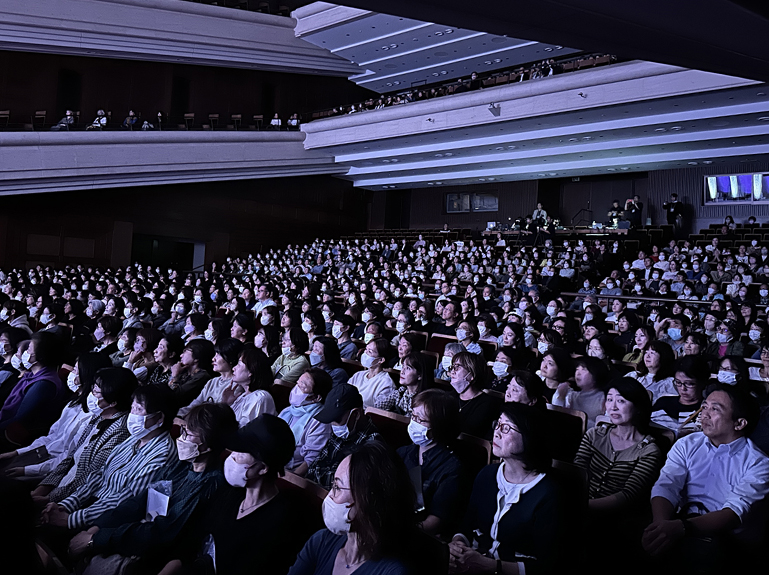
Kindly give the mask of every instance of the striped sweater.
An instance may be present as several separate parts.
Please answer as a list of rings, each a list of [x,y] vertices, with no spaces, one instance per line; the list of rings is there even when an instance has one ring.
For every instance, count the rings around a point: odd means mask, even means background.
[[[595,499],[618,494],[624,499],[626,504],[633,504],[648,499],[651,488],[659,475],[659,471],[664,461],[663,455],[651,436],[646,436],[637,444],[621,451],[615,451],[611,443],[610,432],[614,426],[609,424],[600,424],[588,431],[583,438],[574,462],[578,466],[586,470],[588,475],[589,499]]]
[[[89,476],[87,482],[80,486],[75,492],[59,503],[69,512],[68,525],[69,529],[82,529],[92,525],[101,514],[108,510],[113,509],[128,498],[141,493],[146,489],[158,469],[177,459],[177,452],[175,443],[168,432],[164,432],[140,447],[140,440],[130,439],[125,441],[113,450],[103,467]]]

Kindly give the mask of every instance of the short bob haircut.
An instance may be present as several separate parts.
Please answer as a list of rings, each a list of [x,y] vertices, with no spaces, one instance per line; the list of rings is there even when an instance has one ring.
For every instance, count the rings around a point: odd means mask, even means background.
[[[387,445],[379,441],[372,441],[362,444],[350,457],[349,469],[351,494],[357,511],[351,522],[351,531],[357,535],[358,545],[362,552],[376,560],[385,555],[402,551],[406,544],[414,523],[414,494],[407,470],[401,458]]]
[[[575,367],[582,366],[592,375],[597,389],[603,391],[604,391],[609,378],[609,370],[606,364],[600,359],[590,356],[582,356],[574,360]]]
[[[743,418],[747,421],[747,426],[741,431],[745,436],[749,436],[755,428],[758,422],[760,415],[760,410],[757,401],[746,390],[739,386],[718,383],[711,386],[707,389],[707,394],[706,398],[716,391],[721,391],[729,396],[731,401],[732,415],[732,421],[736,422],[738,419]]]
[[[185,418],[185,427],[190,431],[201,438],[202,444],[210,449],[208,461],[211,467],[220,465],[221,455],[225,448],[225,443],[238,431],[238,424],[233,410],[226,404],[206,402],[192,408]]]
[[[633,412],[632,424],[642,433],[647,433],[649,429],[649,425],[652,411],[652,402],[646,389],[638,380],[628,377],[621,377],[611,381],[606,388],[607,393],[613,389],[617,391],[623,398],[632,404],[633,408]]]
[[[412,403],[412,410],[420,405],[424,407],[434,439],[439,444],[450,448],[460,433],[460,423],[459,402],[457,397],[444,390],[438,389],[427,389],[414,396]]]
[[[304,373],[309,375],[313,381],[313,395],[317,395],[321,397],[321,402],[324,403],[328,394],[331,390],[333,386],[333,380],[330,374],[324,370],[319,368],[309,368],[304,371]]]
[[[133,400],[144,407],[148,415],[155,414],[159,412],[163,414],[163,419],[161,429],[166,430],[171,428],[176,411],[176,406],[174,400],[174,394],[166,387],[154,385],[146,385],[137,387],[133,393]]]
[[[551,356],[557,367],[559,376],[558,379],[560,382],[564,382],[572,378],[574,374],[574,364],[570,354],[564,349],[555,347],[548,350],[542,357],[543,361],[547,356]]]
[[[214,341],[218,343],[221,339],[230,337],[231,330],[231,326],[229,322],[226,318],[215,318],[210,320],[210,325],[213,332]]]
[[[517,384],[525,390],[529,399],[535,401],[534,405],[541,409],[546,409],[548,389],[542,379],[533,372],[526,370],[513,370],[510,375],[511,382],[514,378]]]
[[[97,372],[104,368],[112,367],[112,362],[106,354],[95,352],[88,352],[80,355],[77,361],[78,373],[78,377],[80,384],[80,392],[78,396],[71,401],[70,405],[80,404],[85,413],[89,412],[87,401],[88,396],[91,392]]]
[[[674,369],[675,373],[679,372],[683,373],[689,378],[694,379],[700,390],[704,390],[708,383],[710,378],[710,369],[708,363],[697,356],[684,356],[676,361]]]
[[[125,368],[106,367],[99,370],[96,374],[94,385],[98,383],[103,399],[110,404],[115,403],[115,408],[120,412],[124,412],[130,410],[132,399],[132,395],[138,384],[135,376],[132,371]]]
[[[254,320],[248,315],[244,313],[238,313],[233,320],[233,327],[236,322],[245,333],[246,340],[252,340],[256,334],[256,328]]]
[[[240,359],[244,364],[251,376],[249,384],[249,391],[266,390],[271,386],[274,380],[270,365],[269,358],[259,349],[251,345],[246,345],[240,355]]]
[[[214,347],[215,353],[218,353],[232,368],[236,365],[244,348],[244,344],[239,340],[228,337],[227,338],[219,339]]]
[[[57,368],[61,360],[61,356],[63,351],[61,342],[57,336],[50,332],[40,331],[32,335],[31,342],[34,343],[34,350],[35,360],[44,367]]]
[[[338,345],[336,339],[325,335],[323,336],[319,336],[314,340],[313,345],[317,343],[323,347],[324,358],[325,364],[328,369],[342,368],[342,363]]]
[[[452,367],[460,366],[467,370],[470,375],[471,380],[470,384],[473,389],[480,390],[485,387],[486,373],[486,366],[482,356],[465,351],[463,351],[455,354],[452,358]]]
[[[101,326],[107,336],[116,337],[122,328],[122,322],[114,316],[103,316],[98,319],[97,325]]]
[[[525,470],[545,473],[551,468],[552,460],[549,436],[542,410],[535,407],[519,403],[512,402],[502,404],[501,412],[521,434],[523,443],[523,453],[517,456],[522,462]]]
[[[654,340],[649,344],[644,353],[650,350],[654,351],[660,355],[660,365],[658,370],[654,376],[653,381],[657,382],[670,377],[674,376],[675,355],[670,345],[659,340]],[[643,359],[639,362],[636,372],[642,376],[648,375],[649,371]]]
[[[308,351],[309,347],[309,339],[306,333],[299,327],[292,327],[287,330],[288,337],[292,345],[296,347],[295,352],[297,355],[301,355]]]
[[[197,361],[200,368],[210,373],[213,369],[212,362],[215,352],[215,348],[213,343],[204,339],[192,339],[186,343],[184,348],[190,351],[194,359]]]

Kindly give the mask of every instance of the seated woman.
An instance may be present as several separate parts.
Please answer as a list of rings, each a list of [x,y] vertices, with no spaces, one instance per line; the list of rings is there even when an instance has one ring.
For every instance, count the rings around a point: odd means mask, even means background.
[[[466,351],[479,355],[482,355],[482,349],[478,343],[479,333],[474,321],[470,320],[464,320],[458,323],[456,333],[457,339],[464,347]]]
[[[15,357],[20,343],[27,340],[27,333],[19,328],[14,328],[7,325],[0,329],[0,406],[3,404],[12,391],[21,375],[19,369],[15,368],[13,358]],[[20,363],[20,357],[15,361]]]
[[[93,350],[110,355],[118,351],[117,339],[121,328],[122,323],[116,317],[109,315],[105,315],[98,319],[96,327],[93,333],[93,337],[96,341],[96,345]]]
[[[388,361],[387,367],[397,370],[401,370],[403,359],[410,354],[420,352],[423,348],[424,338],[414,333],[408,332],[400,335],[396,348],[397,350],[397,355]]]
[[[574,378],[577,389],[572,389],[569,383],[564,383],[559,386],[552,400],[553,405],[564,407],[584,412],[588,417],[588,430],[595,425],[596,417],[605,414],[605,394],[604,387],[609,379],[609,372],[604,363],[595,357],[583,356],[574,360],[575,368]]]
[[[252,342],[256,334],[256,326],[252,316],[248,313],[239,313],[234,316],[230,333],[230,337],[237,339],[244,343],[248,343]]]
[[[321,311],[316,309],[311,309],[304,313],[304,317],[300,327],[307,335],[309,344],[312,344],[317,337],[322,336],[326,334],[326,324]]]
[[[272,376],[268,360],[264,353],[252,346],[246,346],[240,354],[239,361],[233,368],[233,386],[223,392],[223,402],[231,405],[240,427],[244,426],[262,413],[277,414],[273,399],[268,390],[272,384]],[[234,389],[237,386],[244,390],[239,396]],[[237,398],[233,399],[237,394]]]
[[[254,345],[266,355],[271,365],[281,356],[281,334],[279,328],[269,325],[258,327],[254,341]]]
[[[73,448],[78,437],[86,423],[92,419],[94,415],[89,409],[88,400],[98,370],[111,365],[110,359],[103,354],[92,352],[81,354],[67,380],[68,387],[75,395],[65,406],[59,419],[51,427],[48,434],[35,440],[30,445],[0,454],[0,466],[5,466],[7,475],[31,482],[37,482],[46,476],[62,462]]]
[[[632,349],[622,358],[622,361],[632,363],[639,365],[643,363],[644,355],[650,344],[652,342],[656,340],[656,335],[652,326],[639,326],[635,331]]]
[[[73,493],[82,485],[86,483],[92,474],[102,467],[113,450],[129,437],[126,425],[133,392],[137,386],[136,378],[130,371],[123,368],[106,367],[97,372],[88,405],[94,416],[84,424],[75,444],[59,465],[44,478],[33,492],[33,496],[39,503],[59,502]]]
[[[239,431],[226,445],[232,452],[224,463],[224,476],[229,485],[217,491],[205,513],[193,519],[192,530],[201,535],[200,539],[212,538],[216,553],[199,553],[197,558],[182,559],[167,566],[185,565],[185,573],[193,574],[244,575],[254,572],[253,561],[258,561],[260,571],[267,573],[286,573],[303,544],[310,535],[307,531],[301,513],[287,496],[280,492],[277,481],[293,451],[294,438],[287,424],[275,416],[262,414]]]
[[[636,331],[640,324],[638,317],[634,311],[630,310],[625,310],[619,314],[617,321],[617,329],[620,334],[614,337],[614,344],[622,350],[622,355],[627,354],[629,347],[635,344],[634,338]]]
[[[473,436],[485,439],[490,439],[492,434],[492,423],[499,416],[500,401],[488,394],[481,392],[485,387],[485,374],[486,366],[481,357],[475,354],[465,351],[454,355],[452,359],[451,378],[451,385],[459,396],[460,412],[460,431]]]
[[[168,389],[156,386],[141,386],[134,391],[131,409],[126,425],[131,436],[113,450],[103,466],[90,474],[87,481],[73,493],[58,503],[51,503],[42,511],[41,522],[56,527],[72,529],[84,529],[90,527],[104,513],[114,508],[127,499],[146,490],[157,471],[176,460],[176,447],[169,431],[175,409],[173,395]]]
[[[408,430],[412,443],[399,448],[398,452],[407,468],[416,492],[417,519],[422,530],[432,535],[449,535],[454,533],[465,503],[462,496],[463,478],[461,463],[453,451],[454,443],[459,433],[459,405],[456,398],[444,390],[430,389],[420,393],[414,398],[411,419]]]
[[[139,329],[132,327],[130,327],[123,330],[117,341],[118,350],[114,353],[109,355],[113,367],[122,367],[129,359],[134,347],[137,334]]]
[[[630,541],[639,540],[649,502],[650,492],[664,461],[664,456],[648,430],[652,406],[647,391],[637,380],[625,377],[613,381],[607,394],[606,408],[611,424],[602,423],[588,430],[582,441],[574,461],[575,465],[587,471],[588,478],[589,512],[592,522],[607,521],[612,525],[612,529],[605,532],[606,540],[599,543],[601,549],[616,556],[618,548],[627,549]],[[607,549],[607,540],[612,542]]]
[[[183,350],[177,363],[171,368],[171,376],[168,382],[168,387],[173,391],[176,398],[177,408],[188,405],[193,399],[197,397],[204,386],[211,378],[213,368],[211,363],[215,353],[214,344],[202,338],[188,341]]]
[[[62,342],[52,333],[39,332],[33,335],[27,349],[22,355],[21,361],[26,371],[17,382],[0,410],[0,450],[7,451],[13,446],[24,445],[29,443],[47,432],[51,424],[57,420],[65,403],[66,387],[60,380],[57,371],[62,351]],[[13,433],[13,442],[10,441],[9,432]]]
[[[182,337],[185,342],[188,342],[194,339],[205,339],[205,331],[209,324],[209,319],[207,315],[197,312],[193,312],[187,316]],[[192,304],[195,306],[203,304]]]
[[[731,319],[724,319],[718,326],[716,332],[716,341],[709,346],[707,353],[718,358],[722,358],[728,355],[744,357],[744,344],[739,340],[740,330],[736,322]]]
[[[673,382],[675,358],[671,347],[667,344],[658,340],[650,343],[644,354],[643,362],[639,364],[637,370],[627,375],[639,381],[646,389],[652,393],[652,401],[654,402],[662,396],[677,395]]]
[[[492,452],[503,461],[486,467],[476,477],[467,511],[459,533],[454,536],[449,546],[450,557],[449,572],[501,573],[508,574],[531,573],[557,573],[564,567],[568,557],[569,511],[570,505],[559,483],[550,473],[551,459],[547,444],[546,431],[542,413],[536,408],[519,403],[505,403],[494,433]]]
[[[347,382],[357,388],[363,399],[363,407],[375,407],[378,402],[383,401],[392,394],[395,388],[393,381],[389,374],[383,370],[384,366],[392,353],[390,344],[383,338],[377,338],[368,343],[361,357],[361,363],[366,370],[356,372]]]
[[[409,572],[401,556],[408,544],[414,522],[412,490],[404,463],[387,446],[374,440],[363,445],[356,451],[342,460],[335,472],[332,486],[323,504],[323,517],[326,528],[315,533],[300,552],[288,575],[330,575],[354,568],[361,573],[403,575]]]
[[[162,334],[157,330],[153,328],[143,328],[137,332],[133,348],[127,359],[121,366],[132,371],[141,385],[147,382],[149,374],[155,369],[156,365],[154,357],[154,352],[162,338]]]
[[[214,348],[215,352],[212,364],[213,371],[219,374],[207,382],[198,396],[188,405],[179,409],[175,423],[183,426],[184,419],[191,409],[197,405],[208,402],[220,403],[224,402],[225,391],[229,393],[228,400],[233,401],[246,390],[233,382],[233,368],[238,362],[244,347],[243,343],[233,338],[222,338]]]
[[[437,369],[435,371],[435,379],[446,381],[450,379],[449,371],[450,371],[453,356],[465,350],[461,343],[455,342],[450,342],[445,345],[442,357]]]
[[[380,396],[374,407],[410,417],[412,412],[412,403],[415,396],[431,386],[433,382],[421,354],[413,353],[405,357],[400,371],[398,387],[392,390],[388,396]]]
[[[291,327],[286,329],[282,341],[282,355],[272,364],[271,368],[275,382],[282,381],[289,384],[294,385],[297,381],[300,375],[308,369],[310,365],[305,355],[309,348],[309,341],[306,333],[300,327]]]
[[[483,313],[478,318],[477,323],[477,327],[479,334],[479,341],[486,341],[496,343],[498,342],[499,334],[495,318],[489,313]]]
[[[215,318],[210,321],[208,327],[204,332],[204,337],[216,345],[220,338],[225,339],[230,338],[230,334],[231,326],[225,318]]]
[[[563,340],[561,334],[553,329],[546,329],[548,328],[542,330],[537,339],[537,349],[536,353],[540,358],[551,349],[555,347],[563,348]]]
[[[558,387],[564,383],[568,383],[574,374],[574,365],[571,356],[567,351],[557,348],[553,348],[543,355],[540,366],[540,370],[536,373],[545,383],[547,390],[547,397],[548,401],[552,400],[553,395]]]
[[[494,378],[490,385],[491,390],[504,393],[508,386],[510,381],[512,372],[515,367],[515,353],[513,349],[503,347],[498,350],[496,355],[495,360],[492,364],[492,371]]]
[[[505,403],[514,402],[534,406],[543,410],[547,409],[547,399],[548,389],[542,380],[537,375],[528,371],[516,370],[511,372],[510,381],[506,390],[504,399]]]
[[[225,482],[221,462],[225,444],[237,430],[237,423],[231,409],[225,405],[208,403],[196,407],[188,414],[185,427],[177,441],[178,460],[166,466],[154,477],[154,481],[171,481],[171,486],[166,515],[156,515],[152,521],[146,521],[148,490],[130,498],[100,516],[93,527],[74,536],[70,542],[70,555],[75,559],[88,555],[94,555],[84,573],[91,575],[119,572],[132,565],[140,572],[157,572],[171,559],[177,558],[180,554],[178,546],[188,545],[195,537],[187,528],[188,520],[206,505]]]
[[[651,418],[653,423],[674,431],[677,437],[701,430],[698,416],[704,395],[704,391],[708,384],[710,377],[710,370],[708,364],[695,356],[685,356],[676,361],[674,383],[678,396],[663,396],[654,403]]]
[[[347,382],[348,378],[347,372],[342,367],[342,363],[337,344],[335,339],[324,335],[316,338],[311,347],[310,360],[311,366],[326,371],[332,378],[334,385]]]
[[[150,374],[148,380],[148,384],[157,385],[165,385],[167,386],[172,376],[172,369],[178,362],[181,354],[184,348],[184,345],[180,337],[175,335],[165,335],[159,342],[153,354],[156,365]]]
[[[298,475],[305,476],[309,466],[315,461],[331,435],[331,428],[330,424],[321,423],[314,417],[323,407],[329,392],[333,386],[333,381],[328,373],[321,369],[309,368],[299,379],[289,395],[289,406],[279,413],[279,417],[288,423],[295,437],[295,446],[292,457],[286,468]]]

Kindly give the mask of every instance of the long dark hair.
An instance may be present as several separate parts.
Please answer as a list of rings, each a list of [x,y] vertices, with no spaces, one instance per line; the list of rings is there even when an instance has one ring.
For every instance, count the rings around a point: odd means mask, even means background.
[[[666,343],[659,340],[656,340],[651,342],[644,352],[644,356],[650,350],[654,351],[660,355],[660,363],[659,368],[652,380],[656,382],[675,376],[674,366],[675,364],[675,355],[671,347]],[[643,358],[636,371],[642,376],[648,375],[649,371]]]
[[[403,461],[390,447],[379,441],[372,441],[366,443],[351,455],[349,468],[351,492],[357,511],[351,522],[351,531],[356,534],[358,546],[363,553],[376,559],[402,550],[414,523],[414,496],[408,472]]]
[[[273,382],[273,377],[268,357],[261,350],[251,345],[246,345],[240,355],[240,359],[244,364],[251,375],[249,386],[249,391],[263,390],[267,390]]]

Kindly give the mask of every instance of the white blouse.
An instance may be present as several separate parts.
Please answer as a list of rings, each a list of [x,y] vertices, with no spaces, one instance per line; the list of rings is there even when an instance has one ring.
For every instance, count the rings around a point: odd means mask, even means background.
[[[272,397],[267,391],[261,390],[257,390],[252,392],[246,393],[237,398],[231,407],[235,413],[239,427],[243,427],[262,413],[268,413],[273,415],[277,415],[275,405]]]

